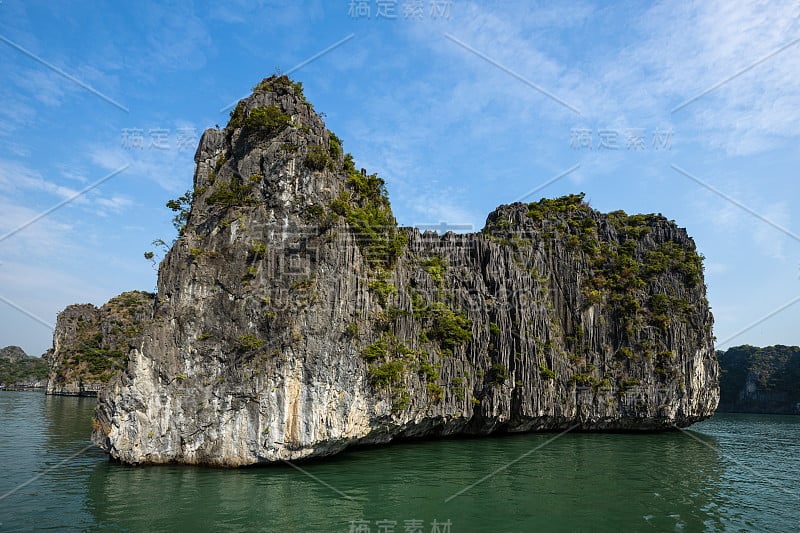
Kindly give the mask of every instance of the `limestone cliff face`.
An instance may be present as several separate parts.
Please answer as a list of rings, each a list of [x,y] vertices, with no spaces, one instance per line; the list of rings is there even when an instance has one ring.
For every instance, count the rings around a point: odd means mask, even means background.
[[[685,231],[659,215],[600,214],[584,203],[582,195],[501,207],[491,214],[482,233],[464,235],[427,233],[396,227],[381,178],[359,171],[304,98],[300,85],[275,77],[263,81],[235,110],[226,129],[205,131],[195,157],[194,200],[187,225],[159,268],[157,313],[128,359],[127,368],[100,393],[93,439],[114,458],[129,463],[186,463],[234,466],[329,455],[355,444],[382,443],[400,438],[575,428],[583,430],[659,430],[688,425],[712,415],[718,401],[718,368],[712,343],[712,319],[705,296],[701,260]]]
[[[58,315],[53,340],[53,348],[48,352],[49,370],[46,393],[58,395],[80,395],[95,396],[99,388],[123,368],[131,345],[152,316],[155,295],[139,291],[132,291],[121,294],[99,308],[89,304],[70,305]]]

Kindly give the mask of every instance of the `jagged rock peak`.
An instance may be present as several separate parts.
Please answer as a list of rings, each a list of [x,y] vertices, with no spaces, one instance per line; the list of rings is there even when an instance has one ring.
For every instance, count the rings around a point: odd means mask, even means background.
[[[250,96],[240,101],[231,113],[230,121],[223,130],[211,129],[205,131],[195,157],[197,165],[194,181],[195,203],[215,211],[235,206],[263,205],[283,212],[301,209],[330,202],[338,193],[341,186],[341,173],[348,169],[355,170],[352,159],[344,156],[341,143],[337,136],[327,130],[323,121],[303,95],[301,83],[289,80],[287,76],[272,76],[259,83]],[[204,210],[200,218],[205,219],[208,213]]]
[[[602,214],[589,207],[582,194],[496,208],[481,233],[441,235],[396,226],[382,179],[359,171],[303,97],[298,85],[281,76],[266,79],[235,109],[225,130],[206,130],[196,155],[193,202],[184,229],[160,266],[156,312],[127,359],[127,367],[100,393],[93,439],[114,458],[129,463],[186,463],[234,466],[329,455],[354,444],[385,443],[397,438],[580,428],[584,430],[661,430],[685,426],[712,415],[719,399],[718,368],[713,347],[712,318],[705,295],[701,257],[686,231],[659,215]]]

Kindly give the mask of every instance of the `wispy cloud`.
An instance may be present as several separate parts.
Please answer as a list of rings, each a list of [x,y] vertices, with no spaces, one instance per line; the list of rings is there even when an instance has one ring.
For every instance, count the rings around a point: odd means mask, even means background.
[[[26,94],[32,96],[37,102],[53,107],[61,105],[65,98],[66,93],[72,90],[57,73],[47,70],[36,70],[27,69],[17,70],[11,77],[11,81]]]
[[[615,47],[606,42],[617,37],[594,27],[593,46],[560,49],[557,43],[570,38],[569,33],[552,26],[543,34],[533,20],[540,12],[546,20],[550,8],[517,9],[515,4],[483,5],[470,4],[468,22],[460,20],[453,32],[459,39],[580,109],[586,123],[621,123],[639,127],[653,125],[642,122],[679,120],[693,143],[735,155],[747,155],[767,150],[800,134],[800,89],[796,82],[796,72],[800,71],[800,55],[793,48],[774,54],[800,37],[800,25],[796,1],[776,2],[768,6],[756,1],[732,3],[714,0],[695,4],[660,2],[641,12],[629,10],[628,33],[637,46]],[[530,87],[504,72],[491,72],[492,66],[463,51],[436,51],[449,56],[460,70],[450,98],[453,112],[472,110],[486,102],[512,102],[520,117],[561,121],[573,119],[563,116]],[[579,6],[562,16],[565,31],[593,16],[601,21],[604,14]],[[698,99],[674,117],[671,109],[749,67],[753,68]],[[431,41],[430,34],[417,29],[420,42]]]
[[[0,190],[4,190],[7,194],[18,197],[20,202],[30,203],[33,198],[32,193],[43,193],[47,196],[62,200],[68,200],[73,204],[83,206],[95,213],[105,214],[110,211],[120,212],[125,208],[133,205],[132,201],[123,195],[115,194],[107,196],[102,193],[100,188],[94,188],[81,195],[79,189],[66,186],[53,179],[46,179],[37,171],[19,162],[0,159]],[[124,164],[110,170],[117,170],[125,166]],[[68,172],[72,177],[79,175],[73,172]],[[63,171],[58,177],[63,176]]]
[[[730,80],[677,113],[685,113],[687,121],[697,129],[699,142],[734,155],[751,154],[774,148],[777,142],[800,134],[800,88],[796,83],[796,74],[800,69],[800,53],[793,49],[777,54],[773,53],[800,37],[800,22],[797,18],[797,3],[788,1],[766,4],[754,1],[733,3],[718,0],[691,4],[658,3],[643,16],[640,25],[650,36],[647,42],[630,55],[630,59],[645,68],[654,94],[676,105],[706,91],[721,81]],[[732,77],[752,64],[753,68],[736,77]]]
[[[117,195],[107,198],[99,198],[96,200],[96,204],[101,207],[99,214],[106,217],[109,212],[118,213],[123,211],[127,208],[133,206],[134,202],[129,198],[122,196],[115,196]]]
[[[729,176],[722,185],[717,184],[718,179],[709,182],[716,190],[725,189],[725,195],[747,203],[747,208],[758,214],[756,216],[713,192],[700,186],[687,188],[687,197],[691,203],[694,212],[699,214],[700,218],[711,224],[717,234],[726,235],[730,238],[738,238],[743,235],[748,236],[751,242],[762,255],[774,259],[785,259],[785,247],[788,241],[795,247],[799,244],[776,227],[791,228],[790,205],[785,201],[766,202],[753,185],[734,176]]]
[[[39,224],[31,225],[23,231],[19,232],[0,244],[0,254],[5,259],[17,257],[22,258],[26,257],[32,260],[58,257],[59,254],[71,254],[77,249],[71,244],[70,234],[72,230],[72,224],[51,217],[42,219]],[[4,235],[16,229],[38,215],[39,211],[32,208],[20,205],[4,199],[0,199],[0,209],[4,215],[0,219],[0,234]]]
[[[128,173],[129,179],[139,183],[142,188],[155,184],[160,188],[171,193],[179,192],[183,188],[191,184],[193,164],[191,156],[171,151],[144,150],[140,152],[132,152],[122,148],[102,146],[95,146],[89,153],[90,160],[99,167],[109,171],[124,165],[130,165]]]

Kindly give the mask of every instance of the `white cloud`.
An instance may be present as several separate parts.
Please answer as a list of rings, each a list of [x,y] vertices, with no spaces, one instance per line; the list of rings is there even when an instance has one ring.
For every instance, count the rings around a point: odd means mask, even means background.
[[[25,94],[33,96],[37,101],[48,106],[55,107],[61,105],[67,92],[78,87],[71,82],[67,82],[63,77],[53,71],[40,68],[41,69],[26,69],[16,72],[12,80]]]
[[[1,135],[7,136],[17,129],[21,126],[30,125],[34,120],[36,113],[35,108],[27,103],[26,99],[20,98],[17,92],[6,89],[1,92],[4,105],[0,107],[0,116],[7,117],[3,123],[4,127],[0,131]]]
[[[110,212],[119,213],[123,211],[128,207],[134,205],[134,202],[128,198],[123,196],[116,196],[116,195],[109,198],[99,198],[94,202],[103,209],[98,209],[98,214],[105,216]]]
[[[68,187],[42,177],[39,172],[19,162],[0,159],[0,189],[17,196],[24,205],[34,201],[33,195],[37,193],[45,193],[54,197],[49,205],[37,199],[36,204],[41,206],[41,210],[45,210],[61,201],[68,200],[67,206],[78,205],[93,212],[104,216],[111,212],[119,213],[134,203],[124,195],[114,194],[110,196],[104,196],[99,187],[92,189],[81,194],[82,189]],[[73,176],[81,176],[80,173],[65,172]],[[39,214],[34,212],[27,220]],[[6,222],[11,218],[7,217]],[[19,221],[20,224],[26,221]]]
[[[156,184],[163,189],[172,193],[179,192],[191,185],[194,165],[194,150],[180,150],[176,149],[160,150],[149,148],[128,150],[120,146],[112,147],[101,145],[94,145],[87,150],[89,161],[107,171],[114,171],[126,166],[130,166],[125,172],[127,179],[140,180],[145,180]]]
[[[61,199],[66,199],[75,195],[78,191],[44,179],[39,172],[28,167],[16,161],[0,160],[0,188],[10,192],[25,192],[36,191],[49,193],[56,196]],[[85,202],[86,198],[76,198],[75,202]]]
[[[32,259],[55,258],[75,253],[76,249],[70,241],[72,225],[54,216],[49,216],[30,222],[40,215],[40,211],[13,203],[0,198],[0,211],[4,214],[0,219],[0,235],[5,235],[13,230],[17,232],[0,242],[0,254],[4,259],[28,257]]]
[[[798,38],[800,23],[796,17],[798,6],[797,2],[727,2],[719,0],[689,4],[659,3],[642,18],[641,26],[650,36],[647,42],[630,55],[629,59],[647,69],[652,91],[672,107],[694,98],[700,97],[675,113],[676,117],[696,127],[701,138],[712,148],[720,148],[733,155],[747,155],[771,149],[787,138],[800,135],[800,89],[796,81],[800,66],[800,42],[768,59],[770,54]],[[700,94],[723,82],[718,88],[703,96]],[[752,70],[737,75],[752,65]]]
[[[722,186],[715,181],[704,181],[727,196],[731,201],[698,186],[690,189],[692,209],[712,225],[716,233],[724,235],[732,241],[740,241],[742,235],[747,235],[760,255],[772,259],[785,259],[784,247],[788,241],[795,247],[800,244],[775,226],[791,230],[791,211],[787,202],[781,201],[766,203],[753,187],[734,177],[729,177]],[[756,213],[756,216],[734,203],[739,203]]]
[[[557,30],[583,24],[587,39],[609,37],[611,31],[595,26],[603,21],[603,14],[581,5],[571,9],[509,5],[504,10],[498,6],[469,4],[465,15],[444,28],[436,25],[411,26],[417,41],[433,48],[436,53],[451,59],[452,91],[445,99],[444,120],[451,123],[467,113],[486,112],[491,105],[494,116],[502,115],[509,101],[517,120],[549,121],[653,128],[678,121],[683,138],[735,155],[747,155],[769,150],[800,134],[800,88],[796,81],[800,66],[800,42],[769,59],[763,58],[800,36],[797,2],[728,2],[717,0],[690,4],[659,3],[640,14],[623,10],[613,22],[629,35],[631,46],[613,46],[601,40],[594,46],[566,48],[560,43],[574,36]],[[499,64],[494,65],[451,41],[431,39],[431,29],[449,33]],[[672,114],[671,110],[759,61],[763,62]],[[549,98],[499,68],[507,68],[541,87],[554,97]],[[479,125],[487,135],[501,122],[487,121]],[[555,98],[580,109],[580,117],[560,105]],[[561,25],[553,27],[554,13],[560,13]]]

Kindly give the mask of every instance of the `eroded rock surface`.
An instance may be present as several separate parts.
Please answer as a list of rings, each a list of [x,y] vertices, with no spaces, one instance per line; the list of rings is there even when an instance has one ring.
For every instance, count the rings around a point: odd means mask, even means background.
[[[263,81],[235,110],[226,129],[205,131],[195,157],[194,200],[186,227],[160,266],[156,312],[123,371],[100,395],[93,439],[114,458],[129,463],[186,463],[234,466],[333,454],[352,444],[383,443],[399,438],[577,428],[583,430],[660,430],[688,425],[712,415],[718,401],[718,369],[712,342],[712,318],[705,296],[701,260],[685,230],[660,215],[602,214],[588,207],[582,195],[498,207],[481,233],[439,235],[396,226],[381,179],[358,169],[303,96],[300,85],[275,77]]]

